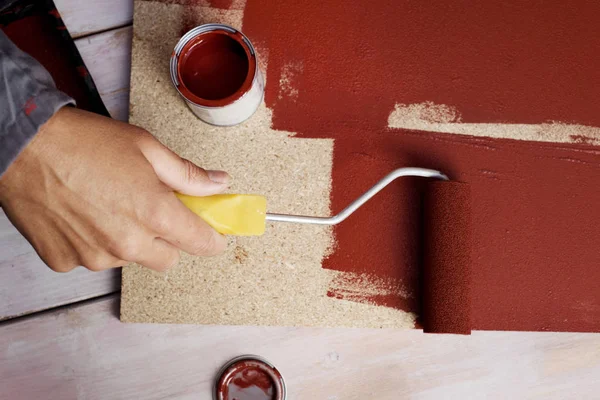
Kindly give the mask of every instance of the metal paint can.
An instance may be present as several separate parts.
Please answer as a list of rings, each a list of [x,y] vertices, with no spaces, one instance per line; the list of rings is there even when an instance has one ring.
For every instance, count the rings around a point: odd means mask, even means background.
[[[178,42],[171,57],[170,68],[172,82],[189,107],[196,116],[207,123],[220,126],[230,126],[238,124],[251,117],[262,101],[264,94],[264,79],[258,65],[257,54],[251,42],[244,34],[232,27],[221,24],[205,24],[190,30]]]
[[[229,400],[233,398],[249,400],[287,400],[287,392],[284,378],[274,365],[262,357],[254,355],[242,355],[231,360],[222,367],[217,376],[214,387],[213,396],[213,400]]]

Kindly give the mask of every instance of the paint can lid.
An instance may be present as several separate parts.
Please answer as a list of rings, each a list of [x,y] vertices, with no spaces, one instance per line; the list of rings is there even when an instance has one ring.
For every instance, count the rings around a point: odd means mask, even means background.
[[[215,382],[213,400],[286,400],[287,396],[284,378],[275,366],[265,359],[259,356],[253,355],[242,355],[231,360],[222,367],[218,374]]]

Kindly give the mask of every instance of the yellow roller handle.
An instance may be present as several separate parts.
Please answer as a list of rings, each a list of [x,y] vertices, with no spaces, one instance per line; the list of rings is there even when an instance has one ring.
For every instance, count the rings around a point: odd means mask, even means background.
[[[263,234],[265,230],[266,212],[266,198],[258,195],[224,194],[202,197],[189,196],[178,193],[175,194],[189,209],[200,217],[221,234],[241,236],[259,236]]]

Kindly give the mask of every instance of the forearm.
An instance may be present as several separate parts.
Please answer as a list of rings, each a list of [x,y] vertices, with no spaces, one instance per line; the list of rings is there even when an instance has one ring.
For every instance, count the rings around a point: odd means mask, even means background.
[[[0,29],[0,177],[44,124],[63,106],[74,103],[73,99],[57,89],[51,76],[37,61],[16,47]]]

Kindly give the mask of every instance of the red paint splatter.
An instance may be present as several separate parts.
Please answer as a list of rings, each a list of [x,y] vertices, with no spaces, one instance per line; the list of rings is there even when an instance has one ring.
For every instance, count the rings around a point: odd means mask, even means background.
[[[466,122],[541,123],[550,119],[600,127],[600,69],[600,34],[596,16],[600,13],[600,3],[494,2],[425,3],[417,1],[333,1],[249,0],[245,9],[244,30],[251,40],[268,45],[269,57],[266,102],[274,111],[273,128],[298,132],[298,137],[335,138],[332,201],[336,213],[390,170],[403,166],[420,166],[445,170],[452,178],[471,183],[473,211],[473,329],[552,330],[600,331],[600,251],[600,212],[595,205],[600,203],[600,187],[591,183],[600,180],[600,149],[581,145],[555,145],[386,129],[387,118],[396,103],[410,104],[431,101],[456,107]],[[334,231],[338,247],[323,267],[343,271],[366,272],[418,288],[421,183],[408,179],[391,186]],[[279,98],[277,84],[286,64],[300,61],[305,68],[297,80],[298,98]],[[382,304],[412,311],[418,310],[417,297],[386,299]],[[480,170],[495,171],[494,180]]]
[[[28,116],[32,115],[30,114],[37,109],[37,105],[35,102],[34,98],[29,98],[31,99],[28,99],[23,108],[26,115]]]

